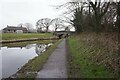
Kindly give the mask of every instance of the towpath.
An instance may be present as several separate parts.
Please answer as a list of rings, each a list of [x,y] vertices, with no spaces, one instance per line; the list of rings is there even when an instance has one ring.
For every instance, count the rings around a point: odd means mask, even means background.
[[[63,39],[61,42],[54,51],[49,57],[48,59],[41,70],[39,71],[36,78],[38,79],[39,78],[67,78],[67,74],[66,63],[66,39]]]

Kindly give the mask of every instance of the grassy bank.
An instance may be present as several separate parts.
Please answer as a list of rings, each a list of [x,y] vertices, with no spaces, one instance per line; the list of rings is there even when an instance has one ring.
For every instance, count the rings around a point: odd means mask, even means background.
[[[41,40],[43,41],[39,40],[41,41],[32,41],[20,42],[8,43],[2,44],[2,47],[6,46],[9,47],[24,47],[29,44],[45,44],[54,43],[58,40]]]
[[[100,33],[102,34],[88,33],[80,33],[82,34],[72,37],[71,37],[67,40],[68,48],[68,76],[74,78],[79,78],[77,77],[84,78],[113,78],[117,76],[117,66],[116,62],[118,58],[116,55],[116,44],[115,42],[116,38],[115,34],[108,34]]]
[[[53,36],[52,33],[26,33],[22,34],[10,33],[3,33],[2,36],[2,40],[10,40],[23,39],[36,38],[48,38]]]
[[[22,80],[23,80],[23,78],[26,80],[26,78],[33,78],[31,79],[35,78],[37,73],[35,73],[41,69],[43,65],[51,54],[57,46],[61,41],[62,40],[60,40],[56,42],[53,46],[49,47],[47,51],[46,51],[40,55],[31,60],[29,60],[29,62],[24,65],[16,74],[17,78],[22,78]]]

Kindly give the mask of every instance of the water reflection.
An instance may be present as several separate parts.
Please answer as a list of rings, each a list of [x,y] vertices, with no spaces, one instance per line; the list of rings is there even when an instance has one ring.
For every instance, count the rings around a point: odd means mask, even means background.
[[[23,46],[24,45],[20,46],[17,45],[13,46],[15,45],[10,46],[10,45],[2,47],[1,46],[2,54],[1,52],[2,56],[2,77],[5,78],[10,77],[8,76],[12,75],[17,72],[18,68],[22,68],[20,67],[22,66],[26,63],[31,59],[35,57],[36,56],[40,55],[41,54],[45,51],[46,51],[49,46],[53,45],[52,43],[48,44],[44,44],[37,43],[33,44],[27,44]]]
[[[35,50],[38,55],[43,52],[47,50],[46,49],[47,45],[43,44],[41,45],[36,45],[36,46]]]
[[[25,48],[26,49],[30,49],[34,47],[35,49],[36,54],[39,55],[45,51],[46,51],[46,50],[49,46],[53,45],[53,43],[45,44],[40,44],[36,43],[38,44],[28,44],[25,46],[6,46],[7,50],[8,49],[12,48],[10,49],[14,48],[18,48],[22,50]],[[6,47],[2,47],[2,49],[0,49],[1,50]]]

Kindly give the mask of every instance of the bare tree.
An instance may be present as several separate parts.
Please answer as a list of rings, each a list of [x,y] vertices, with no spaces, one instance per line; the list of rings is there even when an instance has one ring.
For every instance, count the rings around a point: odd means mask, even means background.
[[[101,23],[102,23],[103,27],[104,27],[105,31],[117,31],[117,28],[115,24],[116,23],[116,19],[117,13],[116,5],[113,1],[113,3],[111,3],[108,9],[108,10],[104,16]]]
[[[56,18],[52,20],[52,26],[53,26],[55,30],[53,31],[57,31],[57,29],[59,29],[63,28],[63,25],[64,21],[59,18]]]
[[[44,27],[39,24],[39,20],[36,24],[37,32],[42,32],[42,29]]]
[[[33,30],[33,25],[30,23],[26,23],[25,22],[24,27],[25,25],[29,33],[30,32]]]
[[[110,3],[111,2],[101,2],[101,0],[95,0],[95,4],[93,1],[89,0],[87,0],[93,9],[95,17],[95,25],[96,23],[95,28],[96,31],[101,31],[102,29],[101,25],[101,21],[103,17],[106,13],[109,7]]]
[[[64,4],[59,6],[61,8],[62,7],[63,8],[67,8],[67,12],[63,13],[64,15],[65,20],[64,21],[74,26],[76,31],[76,33],[82,32],[83,29],[82,29],[84,25],[83,24],[83,17],[84,7],[89,7],[85,4],[88,4],[86,2],[82,2],[82,0],[72,0]]]
[[[52,20],[48,18],[43,18],[39,20],[36,23],[37,28],[39,31],[42,31],[43,28],[45,28],[47,33],[48,32],[49,26],[51,25],[52,22]],[[40,29],[40,30],[39,29]]]

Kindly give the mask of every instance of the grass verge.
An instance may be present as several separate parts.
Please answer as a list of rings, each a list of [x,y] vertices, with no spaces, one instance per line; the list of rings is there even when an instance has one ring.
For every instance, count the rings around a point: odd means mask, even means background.
[[[39,40],[41,41],[37,40],[39,41],[32,41],[20,42],[8,43],[2,44],[2,47],[6,46],[9,47],[24,47],[29,44],[43,44],[54,43],[58,40],[41,40],[43,41]]]
[[[48,38],[53,36],[52,33],[25,33],[21,34],[11,33],[3,33],[2,36],[2,40],[12,40],[23,39],[36,38]]]
[[[36,57],[31,60],[27,61],[29,62],[27,63],[15,74],[17,78],[19,78],[23,80],[24,78],[26,80],[28,78],[34,79],[36,77],[37,73],[37,71],[39,71],[42,67],[44,63],[45,63],[48,58],[52,53],[54,50],[58,45],[61,41],[60,39],[59,41],[58,41],[52,46],[50,46],[48,50],[43,53],[39,56]]]
[[[99,56],[99,57],[96,58],[99,58],[100,57],[100,54],[103,50],[102,48],[98,48],[87,44],[86,42],[79,39],[78,38],[80,36],[75,37],[71,37],[67,39],[67,43],[68,53],[67,55],[68,59],[67,57],[68,63],[68,77],[71,78],[114,78],[114,74],[105,68],[105,66],[101,64],[97,64],[97,60],[96,62],[95,58],[98,54]]]

